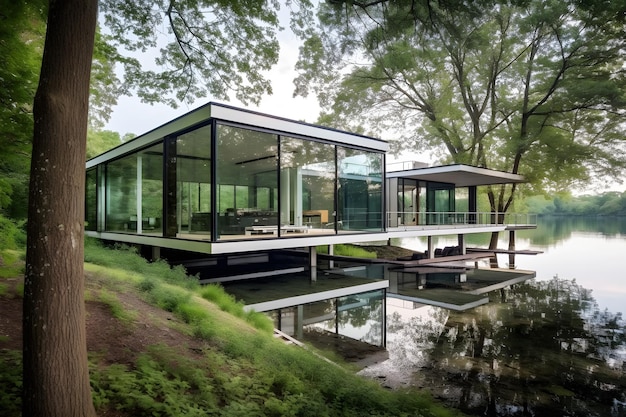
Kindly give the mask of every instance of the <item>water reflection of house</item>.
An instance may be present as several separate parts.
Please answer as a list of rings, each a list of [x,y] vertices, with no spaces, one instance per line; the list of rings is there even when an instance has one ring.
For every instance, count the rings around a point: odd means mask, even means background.
[[[523,182],[520,175],[461,165],[435,167],[403,166],[394,171],[386,169],[387,143],[379,139],[258,113],[221,104],[209,103],[88,161],[86,165],[86,234],[102,239],[138,245],[147,256],[183,259],[202,257],[203,266],[212,266],[221,281],[224,277],[257,278],[275,275],[280,267],[270,261],[275,251],[305,249],[302,265],[311,280],[317,279],[317,246],[338,244],[383,241],[393,238],[429,236],[429,257],[435,254],[430,238],[439,235],[458,235],[460,256],[466,255],[464,236],[468,234],[512,230],[519,227],[534,227],[535,222],[512,214],[482,213],[477,210],[477,186]]]

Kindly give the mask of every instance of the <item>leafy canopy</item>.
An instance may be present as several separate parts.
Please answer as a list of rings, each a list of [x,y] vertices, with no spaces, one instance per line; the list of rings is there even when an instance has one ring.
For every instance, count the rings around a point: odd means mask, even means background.
[[[443,163],[466,163],[525,175],[537,190],[558,190],[614,173],[626,167],[626,155],[623,135],[626,118],[626,81],[625,62],[626,40],[624,5],[620,2],[606,2],[599,8],[595,2],[530,0],[455,2],[419,1],[407,2],[390,0],[374,2],[335,1],[321,4],[318,10],[319,26],[304,42],[298,63],[297,94],[316,92],[325,111],[324,119],[344,128],[363,125],[378,135],[396,138],[392,145],[394,150],[433,151]],[[502,211],[511,203],[515,187],[490,190],[492,207]]]
[[[280,0],[252,0],[243,2],[224,0],[183,0],[174,2],[162,0],[101,0],[100,9],[104,22],[103,39],[113,48],[108,52],[112,58],[123,66],[125,89],[134,89],[142,100],[149,103],[164,102],[175,108],[180,102],[191,102],[195,99],[209,95],[219,99],[228,100],[230,92],[234,92],[236,98],[244,103],[257,103],[263,95],[272,93],[272,87],[265,73],[278,61],[279,45],[276,34],[281,28],[278,15],[281,5]],[[308,0],[298,1],[298,8],[291,0],[285,3],[292,11],[292,25],[296,28],[304,28],[307,24]],[[152,64],[146,64],[147,58],[152,58]],[[136,56],[141,53],[141,60]]]

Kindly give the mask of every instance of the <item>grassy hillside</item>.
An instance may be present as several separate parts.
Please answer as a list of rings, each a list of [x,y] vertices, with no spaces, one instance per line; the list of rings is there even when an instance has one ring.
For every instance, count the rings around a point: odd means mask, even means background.
[[[440,406],[425,395],[415,391],[390,391],[369,380],[359,377],[346,365],[335,366],[314,355],[310,351],[279,341],[272,336],[272,323],[262,314],[244,312],[242,306],[216,286],[199,286],[194,278],[187,277],[181,268],[172,269],[163,262],[149,264],[131,250],[122,248],[115,250],[104,248],[92,241],[86,243],[86,291],[88,344],[94,401],[99,416],[428,416],[448,416],[457,414]],[[1,255],[0,275],[0,409],[3,416],[20,416],[21,354],[21,317],[22,279],[16,275],[20,262],[19,252],[4,251]]]

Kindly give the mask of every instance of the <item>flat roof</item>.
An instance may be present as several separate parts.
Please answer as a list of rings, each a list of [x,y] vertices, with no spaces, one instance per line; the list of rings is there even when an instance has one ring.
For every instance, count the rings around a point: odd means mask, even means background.
[[[461,164],[454,164],[448,165],[389,172],[386,175],[387,178],[407,178],[425,181],[447,183],[453,184],[458,187],[477,186],[484,185],[522,183],[527,181],[523,176],[516,174],[484,168]]]
[[[116,158],[157,142],[163,138],[181,131],[186,131],[195,126],[205,123],[211,118],[222,121],[239,124],[252,128],[258,128],[276,131],[276,133],[329,141],[341,145],[350,145],[382,152],[388,152],[389,144],[384,140],[363,135],[266,114],[215,102],[210,102],[162,125],[87,161],[86,167],[90,168],[102,163]]]

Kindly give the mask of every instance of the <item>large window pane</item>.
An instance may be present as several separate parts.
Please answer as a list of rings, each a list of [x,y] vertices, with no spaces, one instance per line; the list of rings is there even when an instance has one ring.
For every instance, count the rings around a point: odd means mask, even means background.
[[[85,230],[96,231],[97,229],[97,180],[97,169],[94,168],[87,171],[86,176],[85,195]]]
[[[331,145],[292,138],[284,137],[281,141],[280,202],[280,214],[281,224],[292,226],[291,228],[282,227],[286,232],[281,236],[289,236],[289,232],[296,232],[306,231],[310,233],[335,233],[335,147]]]
[[[383,199],[382,190],[382,169],[383,163],[382,154],[353,149],[338,147],[338,173],[339,177],[338,200],[338,221],[341,225],[341,230],[348,231],[382,231],[383,222],[382,203]]]
[[[162,230],[163,200],[163,143],[158,144],[139,152],[137,166],[139,175],[141,179],[141,189],[138,193],[141,197],[141,210],[138,210],[138,232],[145,234],[161,234]]]
[[[137,155],[131,155],[112,162],[108,163],[106,167],[106,214],[105,223],[107,231],[128,231],[132,232],[136,231],[137,223]]]
[[[176,173],[177,215],[178,233],[183,235],[190,234],[210,235],[212,219],[211,208],[211,126],[209,125],[176,137]]]
[[[278,140],[276,135],[235,127],[217,124],[217,171],[218,199],[217,206],[219,210],[218,217],[217,234],[219,239],[267,236],[278,235],[278,213],[274,198],[267,198],[277,189],[278,157]]]
[[[107,164],[106,173],[106,231],[123,231],[133,233],[155,234],[161,232],[162,214],[162,191],[163,187],[162,174],[163,170],[162,143]]]

